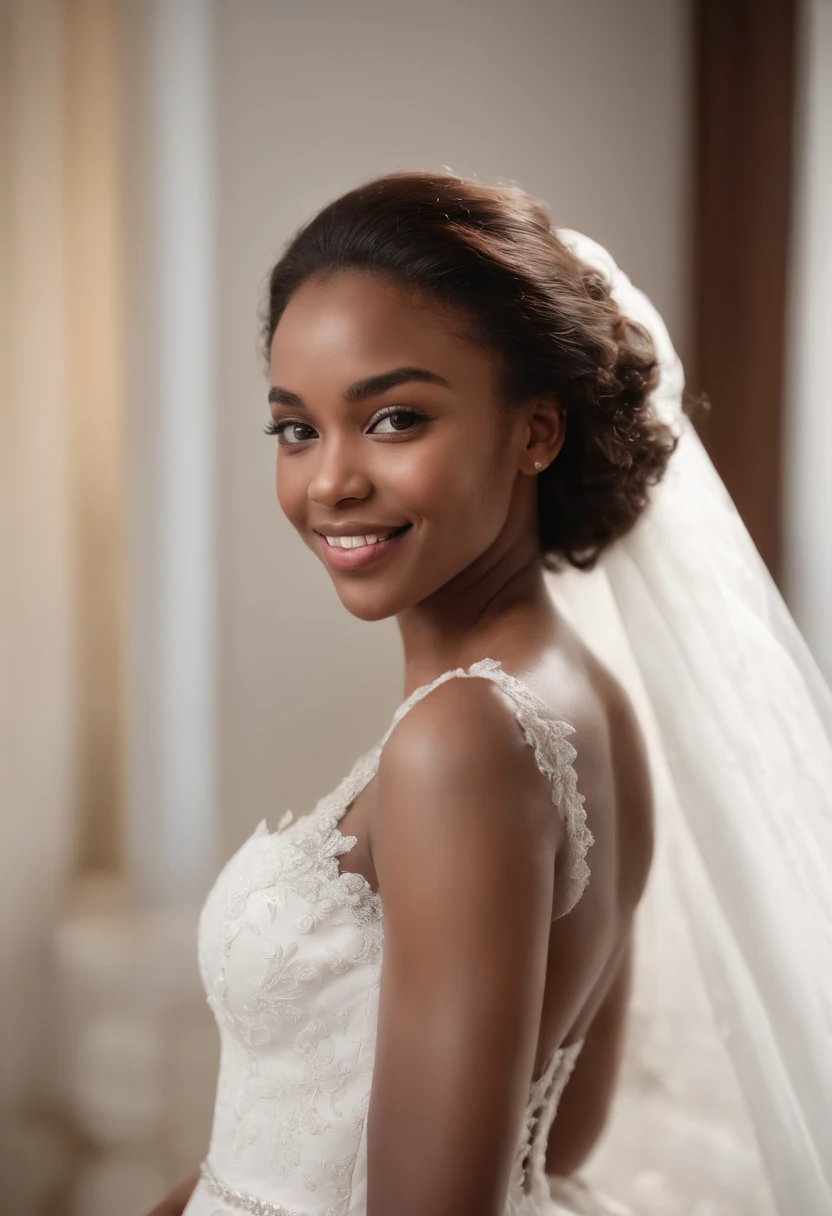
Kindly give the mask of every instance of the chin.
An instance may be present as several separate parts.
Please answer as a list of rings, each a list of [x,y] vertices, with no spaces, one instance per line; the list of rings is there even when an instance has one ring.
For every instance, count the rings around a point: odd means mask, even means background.
[[[342,605],[351,615],[360,620],[368,622],[380,621],[396,615],[401,610],[400,606],[392,604],[385,598],[369,596],[365,597],[347,594],[343,596],[339,591],[339,599]]]
[[[368,622],[379,621],[394,617],[415,603],[413,597],[389,588],[343,584],[335,583],[335,589],[342,606],[355,618]]]

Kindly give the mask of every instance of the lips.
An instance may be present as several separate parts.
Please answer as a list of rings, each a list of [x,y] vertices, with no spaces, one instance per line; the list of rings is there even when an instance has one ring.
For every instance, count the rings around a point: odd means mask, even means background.
[[[330,567],[341,570],[362,568],[377,562],[400,546],[411,525],[407,524],[395,529],[384,539],[378,539],[370,543],[360,543],[354,547],[345,548],[340,545],[331,545],[324,534],[319,533],[321,553],[325,561]],[[373,532],[363,535],[345,534],[352,540],[364,541],[366,535],[373,536]]]
[[[330,547],[349,549],[377,543],[405,530],[410,525],[404,525],[399,528],[392,527],[383,529],[367,529],[366,533],[358,534],[345,533],[340,535],[321,533]]]

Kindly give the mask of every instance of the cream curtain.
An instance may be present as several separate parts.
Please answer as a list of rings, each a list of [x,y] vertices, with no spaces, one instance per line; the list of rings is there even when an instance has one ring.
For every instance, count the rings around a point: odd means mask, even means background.
[[[120,372],[112,3],[107,0],[1,0],[0,9],[0,664],[0,964],[0,1192],[4,1209],[22,1214],[59,1203],[69,1138],[63,1120],[66,1080],[63,1008],[55,964],[54,936],[78,873],[111,868],[118,862],[121,633]]]

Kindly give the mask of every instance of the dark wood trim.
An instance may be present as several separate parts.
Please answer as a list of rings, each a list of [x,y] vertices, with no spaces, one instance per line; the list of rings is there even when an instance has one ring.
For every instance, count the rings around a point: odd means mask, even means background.
[[[792,135],[797,0],[694,0],[696,98],[693,358],[688,381],[691,390],[707,394],[712,407],[699,430],[760,551],[775,577],[780,573],[782,536],[781,440],[783,432],[786,299],[792,171]]]

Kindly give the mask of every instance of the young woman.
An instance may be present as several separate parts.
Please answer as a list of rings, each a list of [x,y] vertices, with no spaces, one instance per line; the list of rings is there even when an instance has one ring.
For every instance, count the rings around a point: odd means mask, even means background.
[[[279,1216],[545,1216],[564,1211],[620,1211],[568,1180],[586,1158],[604,1124],[615,1084],[629,987],[633,917],[650,871],[653,835],[651,784],[643,737],[629,698],[555,606],[546,570],[589,569],[632,530],[673,455],[679,435],[661,409],[662,369],[656,333],[618,305],[603,269],[585,260],[523,191],[426,173],[406,173],[375,180],[331,203],[295,237],[271,274],[266,332],[279,504],[303,541],[326,566],[344,608],[365,621],[396,616],[404,649],[405,696],[383,736],[307,817],[258,829],[224,868],[205,904],[200,926],[199,962],[223,1045],[211,1150],[200,1172],[155,1209],[166,1216]]]

